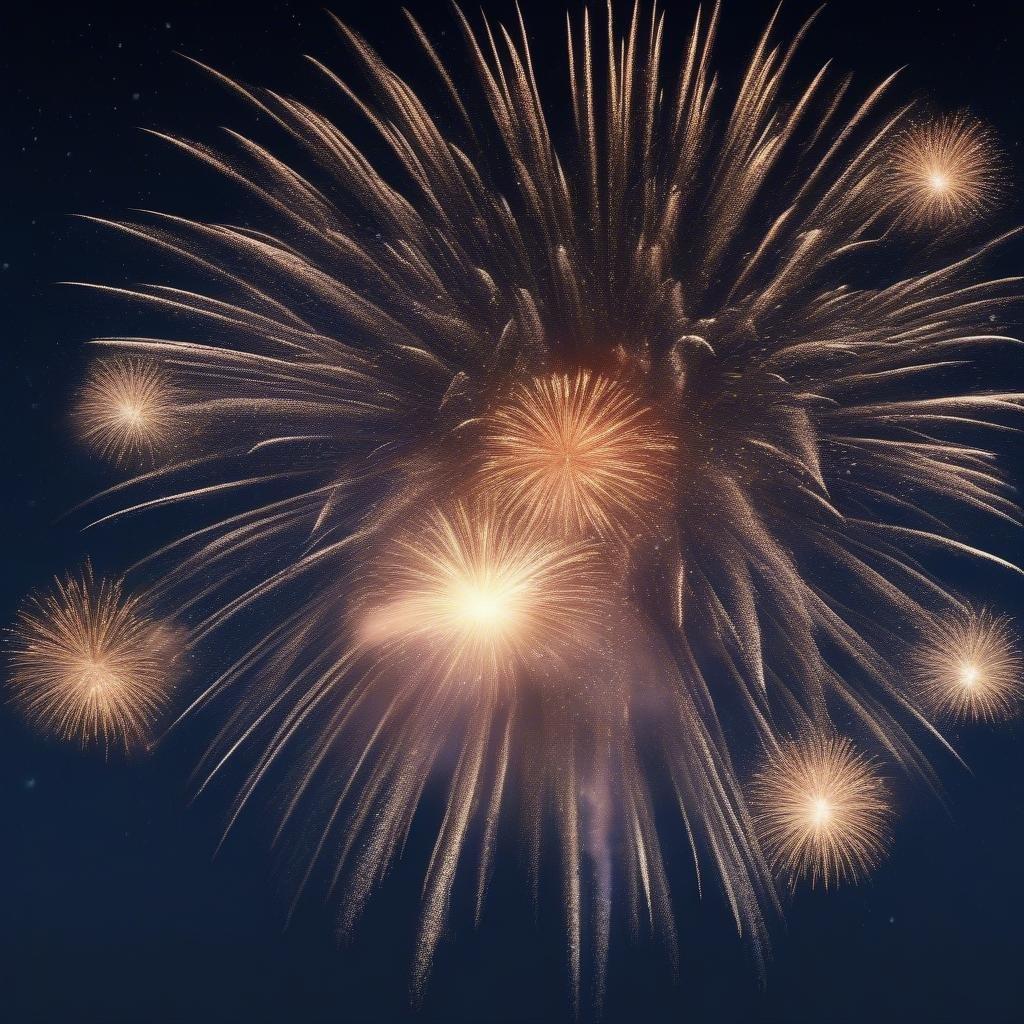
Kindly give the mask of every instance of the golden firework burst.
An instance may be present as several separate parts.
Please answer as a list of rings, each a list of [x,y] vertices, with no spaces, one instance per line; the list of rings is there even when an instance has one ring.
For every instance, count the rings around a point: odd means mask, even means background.
[[[180,411],[175,388],[165,371],[155,362],[145,359],[119,358],[97,360],[92,367],[80,395],[75,411],[75,418],[80,435],[85,443],[103,457],[120,463],[140,457],[154,457],[167,448],[180,425]]]
[[[923,636],[916,650],[912,672],[923,705],[936,715],[961,721],[974,720],[996,721],[1011,717],[1019,707],[1024,690],[1024,663],[1010,619],[982,609],[936,618]]]
[[[843,881],[855,881],[875,866],[884,854],[891,811],[887,791],[869,759],[858,753],[849,739],[831,734],[817,734],[783,745],[771,755],[753,780],[752,797],[757,832],[771,866],[793,883],[808,877],[813,887],[820,882],[825,888]]]
[[[905,218],[914,227],[940,227],[966,222],[986,213],[995,205],[999,195],[997,148],[988,127],[967,115],[957,114],[914,126],[903,134],[894,145],[891,157],[891,181],[897,206],[902,208]]]
[[[516,667],[559,657],[598,630],[606,603],[607,579],[595,546],[559,541],[514,527],[512,518],[489,507],[479,509],[458,502],[451,510],[436,509],[428,514],[422,528],[396,538],[375,566],[372,601],[362,601],[361,634],[364,641],[432,660],[437,674],[444,678],[454,675],[503,678]]]
[[[650,407],[644,404],[624,382],[583,371],[537,378],[515,389],[507,401],[497,407],[489,417],[484,431],[482,475],[484,485],[510,502],[512,508],[531,522],[542,522],[566,535],[619,535],[637,530],[661,510],[672,492],[676,444]]]
[[[155,719],[168,698],[175,651],[173,631],[147,615],[139,598],[126,594],[120,581],[97,580],[88,563],[80,575],[55,581],[51,591],[28,598],[19,613],[17,624],[13,631],[10,684],[14,701],[33,725],[45,732],[86,745],[135,747],[146,743]]]

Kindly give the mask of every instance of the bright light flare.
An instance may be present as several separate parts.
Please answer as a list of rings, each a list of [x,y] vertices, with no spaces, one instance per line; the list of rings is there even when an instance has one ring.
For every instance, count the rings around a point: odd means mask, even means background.
[[[913,673],[923,705],[937,716],[960,721],[997,721],[1009,718],[1018,710],[1024,691],[1024,662],[1009,618],[994,615],[985,609],[966,613],[955,613],[935,620],[922,638],[915,652]]]
[[[154,458],[167,448],[180,426],[181,420],[177,393],[165,371],[151,360],[118,357],[95,362],[81,391],[74,415],[80,435],[85,443],[104,458],[123,463],[142,457]]]
[[[757,831],[772,868],[794,883],[806,877],[814,887],[820,882],[825,888],[844,881],[855,881],[874,867],[884,854],[891,811],[886,790],[869,760],[858,753],[847,738],[828,735],[816,735],[784,745],[770,757],[753,780],[752,797]]]
[[[458,503],[449,510],[434,509],[421,527],[394,539],[375,566],[373,589],[362,602],[361,637],[364,642],[421,655],[425,650],[442,678],[455,675],[506,677],[518,665],[558,658],[598,630],[607,604],[607,578],[596,548],[584,543],[569,543],[517,528],[511,516]]]
[[[512,509],[532,522],[541,522],[566,536],[616,536],[639,531],[666,508],[673,490],[676,444],[651,408],[642,402],[626,383],[582,370],[574,375],[554,375],[535,379],[519,387],[489,415],[484,431],[482,476],[484,485],[510,502]]]
[[[80,575],[56,581],[51,591],[27,599],[13,631],[10,685],[14,701],[38,730],[86,745],[137,747],[149,740],[151,728],[169,695],[171,667],[176,655],[174,631],[146,614],[139,599],[125,594],[121,582],[96,580],[88,564]]]
[[[997,150],[990,131],[980,122],[962,114],[942,118],[911,128],[896,141],[891,154],[891,181],[897,201],[911,225],[917,227],[938,227],[967,222],[985,214],[995,205],[999,196],[999,183]]]

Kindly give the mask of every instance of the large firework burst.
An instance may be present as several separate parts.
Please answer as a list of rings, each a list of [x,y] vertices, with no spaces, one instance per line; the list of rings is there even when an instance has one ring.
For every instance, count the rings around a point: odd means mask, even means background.
[[[568,30],[570,142],[554,140],[524,30],[476,30],[456,11],[475,74],[462,84],[413,18],[408,19],[448,101],[435,111],[354,32],[339,24],[367,91],[314,62],[355,116],[377,131],[381,152],[363,152],[334,121],[294,99],[217,77],[305,155],[288,165],[261,142],[230,132],[225,148],[161,136],[238,185],[264,216],[258,227],[212,225],[172,215],[110,225],[173,255],[208,280],[208,288],[105,288],[188,325],[167,337],[103,337],[103,348],[158,368],[163,391],[205,422],[188,451],[100,496],[120,502],[103,521],[175,505],[188,526],[134,570],[191,628],[191,643],[219,650],[253,634],[184,712],[224,716],[204,765],[209,780],[239,761],[247,771],[230,822],[277,776],[289,784],[279,825],[314,836],[300,891],[321,865],[346,892],[341,925],[351,929],[406,837],[430,776],[439,776],[447,801],[426,875],[415,990],[425,982],[458,873],[474,873],[479,916],[512,787],[535,874],[545,841],[558,846],[573,1000],[588,969],[599,997],[614,896],[675,948],[675,928],[659,830],[685,828],[698,860],[713,865],[740,928],[760,954],[777,901],[775,869],[832,881],[875,862],[888,814],[865,754],[935,786],[921,741],[939,742],[925,703],[893,659],[910,633],[963,606],[919,552],[929,548],[1016,568],[963,538],[948,522],[964,510],[1013,520],[1017,509],[984,441],[1021,409],[1019,393],[963,390],[962,364],[1012,339],[997,327],[1017,282],[982,276],[997,239],[939,260],[925,209],[939,185],[960,229],[989,198],[988,137],[964,121],[908,126],[909,106],[884,107],[894,75],[859,99],[824,66],[802,89],[789,85],[796,42],[779,46],[770,23],[728,104],[711,69],[718,14],[698,15],[672,76],[665,70],[663,15],[635,10],[620,38],[610,12],[600,55],[588,13]],[[651,779],[659,773],[679,795],[677,825],[654,813]],[[766,755],[753,815],[742,779]]]

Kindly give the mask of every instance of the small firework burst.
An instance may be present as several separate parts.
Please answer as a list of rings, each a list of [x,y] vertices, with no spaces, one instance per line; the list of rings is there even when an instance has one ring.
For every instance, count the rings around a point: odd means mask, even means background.
[[[675,441],[659,424],[656,415],[624,383],[585,371],[539,378],[516,388],[508,401],[489,415],[484,434],[483,481],[493,492],[507,496],[513,507],[531,521],[541,521],[566,535],[595,534],[608,537],[636,529],[666,504],[672,494]]]
[[[962,721],[978,720],[995,721],[1011,717],[1018,709],[1024,689],[1024,663],[1010,619],[983,609],[952,614],[936,619],[925,632],[917,648],[913,673],[922,704],[937,716]]]
[[[82,440],[104,458],[123,463],[140,458],[153,458],[166,450],[180,425],[179,406],[175,389],[166,371],[154,361],[135,358],[100,359],[93,364],[78,401],[74,414]]]
[[[942,227],[965,223],[984,215],[992,209],[999,197],[998,151],[990,130],[980,122],[964,114],[955,114],[911,127],[894,144],[891,159],[891,181],[897,206],[902,208],[907,221],[914,227]]]
[[[363,642],[379,645],[392,653],[407,652],[433,660],[436,677],[508,678],[515,667],[542,659],[554,659],[598,629],[608,583],[596,550],[592,545],[567,543],[516,528],[511,518],[492,509],[479,510],[458,502],[451,510],[436,509],[429,513],[422,528],[395,538],[375,566],[373,601],[361,618]]]
[[[794,884],[803,877],[826,888],[843,881],[856,881],[874,867],[884,854],[891,811],[887,791],[869,759],[857,752],[850,740],[834,735],[815,734],[810,737],[785,744],[772,753],[754,779],[752,789],[755,824],[767,856],[774,869]]]
[[[86,745],[134,747],[144,745],[170,691],[170,666],[174,659],[174,633],[164,624],[148,616],[139,598],[126,594],[120,581],[97,580],[88,563],[80,575],[55,580],[52,590],[26,599],[13,632],[10,685],[14,701],[30,722],[41,731]]]

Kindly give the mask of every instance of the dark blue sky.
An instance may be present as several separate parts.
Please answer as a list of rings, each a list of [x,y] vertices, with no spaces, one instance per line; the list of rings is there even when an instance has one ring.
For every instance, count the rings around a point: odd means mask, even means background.
[[[498,873],[494,900],[482,931],[474,934],[458,904],[422,1012],[412,1016],[406,1005],[406,972],[415,921],[416,876],[400,867],[350,949],[335,945],[331,911],[312,899],[285,931],[283,883],[258,831],[242,829],[213,860],[226,803],[217,797],[189,807],[188,773],[203,736],[185,735],[144,760],[103,759],[37,739],[5,708],[0,710],[0,1021],[143,1022],[422,1020],[561,1020],[567,1017],[556,906],[545,907],[534,926],[514,869]],[[101,570],[114,571],[151,542],[142,523],[119,533],[81,535],[81,520],[61,514],[105,480],[70,444],[64,415],[85,362],[82,341],[115,323],[119,312],[55,284],[61,279],[139,280],[156,271],[146,255],[68,218],[75,211],[113,216],[139,206],[232,220],[239,200],[137,129],[147,126],[210,138],[221,124],[241,124],[243,112],[173,51],[194,55],[234,75],[318,100],[324,93],[300,55],[309,51],[343,68],[345,56],[320,3],[135,5],[23,3],[0,17],[0,71],[5,99],[0,304],[4,401],[0,622],[10,622],[21,594],[91,553]],[[907,791],[892,854],[866,886],[836,893],[799,895],[790,905],[763,990],[717,896],[698,903],[692,891],[684,839],[669,843],[684,948],[681,979],[673,985],[656,945],[614,946],[606,1020],[797,1024],[1024,1020],[1021,925],[1024,920],[1024,727],[963,729],[957,739],[973,775],[944,763],[950,811]],[[835,0],[806,45],[807,64],[831,55],[863,84],[907,63],[901,95],[929,94],[941,108],[967,106],[996,126],[1020,189],[1024,28],[1004,4],[857,2]],[[400,63],[410,49],[396,0],[329,5]],[[1016,579],[956,563],[948,575],[968,592],[1021,616],[1023,591]],[[768,4],[727,3],[721,60],[728,75],[767,16]],[[540,68],[563,60],[562,4],[525,0]],[[442,5],[412,1],[421,20],[452,30]],[[1006,555],[1020,554],[1020,537],[994,532],[989,539]],[[679,31],[692,17],[691,3],[666,3]],[[791,28],[812,5],[792,0],[783,20]],[[1001,269],[1013,273],[1024,252],[1018,247]],[[507,16],[509,4],[485,2],[487,11]],[[1022,377],[1019,358],[1006,372]]]

